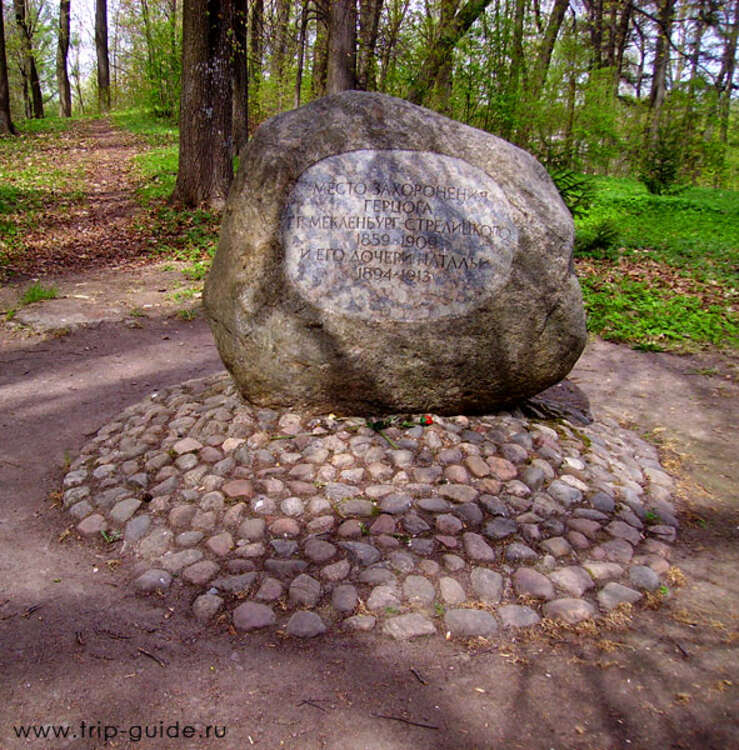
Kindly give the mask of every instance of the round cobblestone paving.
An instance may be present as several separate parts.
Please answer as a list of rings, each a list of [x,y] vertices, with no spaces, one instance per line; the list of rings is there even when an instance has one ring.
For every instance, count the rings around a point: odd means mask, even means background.
[[[536,626],[543,617],[574,623],[603,614],[624,602],[633,603],[660,586],[678,526],[671,500],[673,480],[662,468],[655,448],[610,420],[578,426],[564,419],[549,421],[527,419],[518,411],[471,418],[425,415],[376,423],[359,418],[313,417],[252,407],[241,399],[228,376],[218,375],[163,390],[124,411],[87,444],[64,478],[63,504],[81,535],[116,545],[118,556],[135,560],[134,588],[143,593],[190,586],[193,615],[203,623],[227,613],[237,631],[277,627],[301,639],[341,629],[380,632],[396,639],[441,633],[451,637],[489,636],[503,629]]]

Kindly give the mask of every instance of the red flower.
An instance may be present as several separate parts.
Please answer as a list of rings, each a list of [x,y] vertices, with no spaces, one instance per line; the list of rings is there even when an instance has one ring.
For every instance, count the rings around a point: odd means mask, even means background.
[[[427,414],[428,415],[424,415],[421,419],[421,424],[428,425],[426,426],[433,424],[433,420],[431,416]]]

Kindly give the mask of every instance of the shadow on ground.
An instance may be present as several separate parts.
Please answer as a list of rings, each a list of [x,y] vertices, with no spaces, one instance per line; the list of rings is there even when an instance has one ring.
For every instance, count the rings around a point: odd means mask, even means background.
[[[447,750],[457,748],[724,748],[734,746],[739,735],[736,719],[736,512],[731,505],[716,496],[700,506],[675,549],[673,561],[687,576],[683,589],[673,591],[659,610],[639,610],[630,629],[527,639],[503,634],[492,643],[473,648],[438,637],[403,644],[376,637],[333,634],[304,643],[275,634],[235,635],[224,621],[202,629],[189,617],[191,591],[179,588],[165,597],[133,595],[128,564],[118,565],[110,548],[62,537],[67,521],[47,498],[60,486],[65,454],[73,455],[91,434],[125,407],[161,387],[219,371],[222,367],[203,321],[142,320],[140,329],[110,323],[42,341],[4,340],[0,349],[0,581],[0,667],[3,677],[0,747],[115,748],[292,748]],[[52,741],[16,739],[13,726],[61,724],[79,733],[79,724],[164,727],[173,723],[226,727],[225,739],[141,739],[119,735],[106,744],[99,737]],[[590,399],[597,415],[606,378],[595,388],[582,376],[576,381]]]

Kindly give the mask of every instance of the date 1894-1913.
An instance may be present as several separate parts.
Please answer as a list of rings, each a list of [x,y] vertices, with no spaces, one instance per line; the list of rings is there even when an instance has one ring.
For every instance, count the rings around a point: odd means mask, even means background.
[[[398,279],[403,282],[410,283],[416,282],[429,283],[434,279],[433,275],[427,270],[423,269],[418,270],[414,269],[406,268],[399,270],[386,269],[378,266],[355,266],[355,279],[372,280],[389,280]]]

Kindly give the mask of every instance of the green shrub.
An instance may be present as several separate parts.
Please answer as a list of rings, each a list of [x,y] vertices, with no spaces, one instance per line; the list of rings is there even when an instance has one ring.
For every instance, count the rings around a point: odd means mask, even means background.
[[[595,193],[592,178],[578,173],[571,169],[554,167],[550,169],[550,175],[565,204],[574,217],[586,216],[593,201]]]
[[[581,224],[576,233],[574,246],[575,254],[581,257],[590,257],[600,259],[615,260],[618,256],[618,244],[620,233],[616,221],[609,217]]]
[[[640,169],[639,178],[650,193],[657,195],[670,195],[685,189],[679,183],[680,172],[683,160],[682,146],[676,131],[672,129],[660,128],[653,143],[647,147]]]

